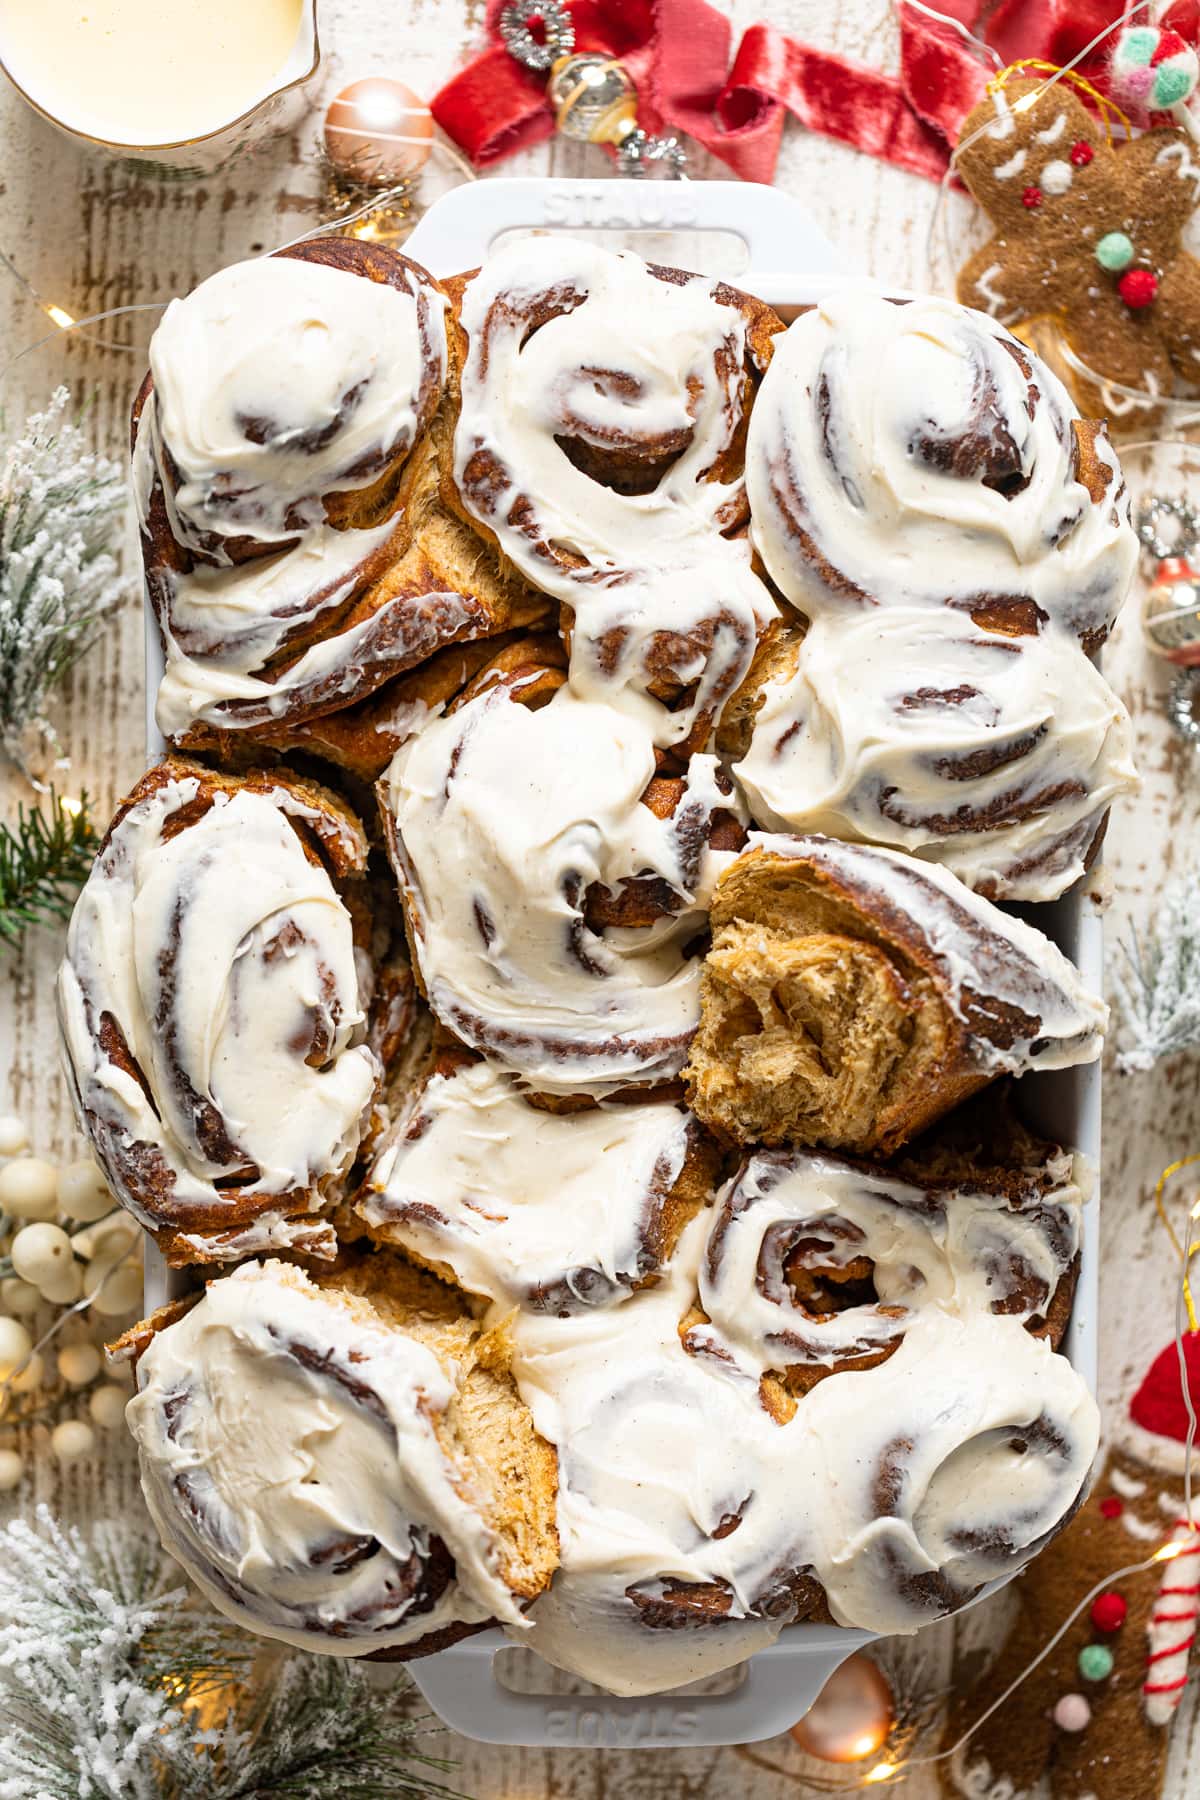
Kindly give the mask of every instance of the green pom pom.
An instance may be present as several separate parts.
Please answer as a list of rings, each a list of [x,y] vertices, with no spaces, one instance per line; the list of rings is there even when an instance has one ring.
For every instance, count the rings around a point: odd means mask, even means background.
[[[1192,91],[1194,83],[1190,71],[1185,67],[1172,67],[1165,63],[1157,70],[1152,90],[1152,104],[1155,109],[1166,109],[1186,99]]]
[[[1132,261],[1135,253],[1132,241],[1124,232],[1111,232],[1104,235],[1096,244],[1095,255],[1097,262],[1105,269],[1111,272],[1118,272],[1127,268]]]
[[[1086,1680],[1096,1682],[1105,1680],[1111,1675],[1114,1664],[1113,1652],[1106,1646],[1099,1644],[1089,1644],[1080,1651],[1078,1659],[1079,1674]]]
[[[1159,34],[1157,28],[1147,27],[1127,29],[1119,40],[1118,57],[1122,63],[1140,66],[1149,64],[1152,56],[1158,45]]]

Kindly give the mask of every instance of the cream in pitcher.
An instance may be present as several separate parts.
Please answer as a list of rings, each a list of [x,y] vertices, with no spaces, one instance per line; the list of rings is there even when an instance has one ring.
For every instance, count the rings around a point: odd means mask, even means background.
[[[0,59],[14,82],[39,109],[70,131],[118,145],[141,146],[174,144],[210,134],[244,115],[278,87],[306,72],[311,56],[311,25],[306,29],[307,0],[175,0],[164,6],[160,0],[0,0]]]

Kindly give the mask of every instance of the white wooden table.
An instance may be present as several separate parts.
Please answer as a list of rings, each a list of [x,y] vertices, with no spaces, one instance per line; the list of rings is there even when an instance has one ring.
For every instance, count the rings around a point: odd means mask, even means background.
[[[199,182],[160,185],[79,151],[44,127],[5,86],[0,93],[0,139],[6,147],[0,192],[0,248],[43,296],[76,316],[183,292],[223,264],[302,233],[322,216],[313,158],[314,120],[220,175]],[[1166,1162],[1200,1146],[1199,1054],[1144,1077],[1106,1076],[1101,1379],[1106,1407],[1114,1410],[1169,1335],[1176,1271],[1152,1205],[1155,1179]],[[446,1752],[460,1757],[459,1785],[486,1800],[697,1800],[739,1792],[758,1800],[806,1792],[806,1762],[786,1737],[750,1758],[734,1750],[669,1752],[501,1751],[451,1739]],[[1118,627],[1107,670],[1135,714],[1145,789],[1139,802],[1119,807],[1109,832],[1107,858],[1116,893],[1108,924],[1112,947],[1131,918],[1146,926],[1165,881],[1196,852],[1200,759],[1172,737],[1161,713],[1167,677],[1142,648],[1135,606]],[[846,262],[902,288],[928,283],[927,237],[937,195],[932,185],[789,126],[777,181],[805,201]],[[142,654],[139,603],[132,597],[54,709],[71,765],[67,791],[87,787],[101,821],[143,767]],[[482,6],[454,0],[320,0],[326,95],[362,74],[393,73],[428,94],[451,72],[478,29]],[[51,989],[62,937],[52,929],[28,933],[21,955],[0,957],[0,1111],[16,1110],[33,1124],[37,1149],[65,1154],[75,1142],[56,1052]],[[734,0],[737,25],[763,14],[809,42],[894,67],[897,34],[882,0],[770,0],[769,6]],[[76,1515],[138,1504],[130,1457],[123,1442],[60,1478],[41,1450],[33,1480],[14,1499],[23,1509],[39,1496]],[[509,173],[607,174],[603,152],[555,140],[504,165]],[[0,345],[11,352],[49,329],[32,298],[0,268]],[[98,440],[119,446],[126,384],[114,381],[99,390],[92,422]],[[48,397],[45,359],[3,397],[9,427]],[[1167,1800],[1181,1800],[1189,1790],[1183,1768],[1200,1747],[1186,1713],[1174,1742]],[[0,769],[0,816],[10,816],[29,790],[6,766]],[[924,1635],[919,1654],[944,1667],[953,1624]],[[927,1776],[888,1789],[921,1800],[937,1792]],[[722,174],[721,166],[696,157],[697,176]]]

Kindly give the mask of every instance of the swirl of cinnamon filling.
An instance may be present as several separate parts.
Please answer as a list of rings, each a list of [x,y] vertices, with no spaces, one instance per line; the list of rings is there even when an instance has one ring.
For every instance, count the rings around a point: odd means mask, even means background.
[[[380,1066],[368,1045],[354,925],[342,892],[365,868],[366,845],[359,822],[327,791],[282,772],[229,778],[178,758],[152,769],[120,807],[74,910],[58,982],[59,1019],[78,1118],[116,1195],[161,1241],[172,1261],[217,1258],[287,1244],[330,1257],[336,1248],[331,1227],[320,1216],[354,1159],[377,1086]]]
[[[840,288],[796,321],[781,340],[753,409],[746,463],[753,538],[774,581],[809,618],[879,605],[953,604],[993,630],[1028,634],[1050,620],[1094,651],[1109,630],[1133,574],[1137,554],[1121,472],[1102,427],[1078,419],[1062,384],[1031,352],[987,316],[937,297],[895,304],[867,283]]]
[[[522,671],[495,681],[446,716],[431,720],[399,750],[379,788],[384,821],[407,913],[416,964],[433,1011],[458,1037],[536,1090],[601,1096],[622,1085],[662,1083],[679,1073],[698,1014],[699,960],[694,953],[712,884],[743,835],[731,813],[729,785],[711,755],[693,755],[679,777],[658,776],[651,730],[636,718],[559,685],[546,705],[522,705],[522,696],[542,699],[557,679]]]
[[[1096,669],[1061,632],[1007,638],[982,631],[966,616],[899,607],[851,618],[818,618],[795,653],[793,665],[763,682],[748,750],[733,770],[757,820],[781,830],[813,831],[895,847],[948,868],[978,892],[995,899],[1051,900],[1081,876],[1097,851],[1113,798],[1137,787],[1129,713]]]
[[[683,1342],[694,1353],[727,1358],[763,1377],[763,1403],[789,1417],[798,1395],[835,1370],[871,1368],[893,1354],[922,1307],[952,1307],[964,1313],[988,1311],[1017,1319],[1058,1346],[1068,1316],[1081,1234],[1081,1192],[1069,1158],[1046,1147],[1044,1164],[1015,1178],[983,1169],[953,1185],[915,1181],[831,1156],[798,1152],[759,1152],[749,1158],[716,1212],[700,1271],[699,1303],[704,1315],[689,1326]]]
[[[741,1660],[795,1618],[815,1613],[874,1632],[908,1631],[965,1603],[989,1579],[1018,1569],[1076,1504],[1098,1443],[1098,1412],[1081,1377],[1047,1340],[1028,1331],[1025,1310],[993,1311],[987,1277],[998,1216],[983,1195],[956,1244],[962,1257],[980,1260],[952,1281],[940,1272],[941,1298],[916,1305],[893,1354],[874,1366],[842,1369],[783,1407],[766,1405],[756,1361],[689,1354],[678,1325],[688,1322],[713,1221],[702,1215],[686,1227],[664,1280],[614,1309],[555,1318],[522,1311],[513,1316],[514,1369],[537,1428],[558,1447],[561,1563],[551,1590],[534,1604],[529,1645],[549,1660],[622,1693],[653,1692]],[[1047,1227],[1048,1251],[1030,1215],[1028,1238],[1010,1255],[1030,1254],[1029,1284],[1015,1283],[1033,1304],[1038,1279],[1051,1280],[1069,1244]],[[940,1267],[933,1251],[921,1251],[932,1276]]]
[[[431,512],[437,477],[429,430],[447,374],[445,297],[426,271],[388,249],[352,240],[327,240],[225,269],[169,307],[150,344],[151,369],[134,409],[134,469],[149,597],[160,625],[167,665],[158,698],[159,725],[171,739],[207,747],[215,731],[252,731],[349,705],[449,642],[499,630],[527,601],[517,585],[480,569],[479,542],[455,519]]]
[[[394,1297],[378,1282],[317,1287],[296,1267],[268,1261],[213,1282],[185,1315],[152,1331],[137,1363],[138,1390],[126,1414],[139,1447],[143,1492],[163,1541],[220,1611],[259,1633],[327,1653],[351,1656],[393,1647],[437,1648],[494,1617],[519,1627],[521,1600],[545,1586],[553,1558],[552,1463],[533,1435],[511,1384],[478,1366],[474,1325],[448,1316],[455,1302],[436,1294]],[[522,1505],[547,1535],[534,1563],[523,1559],[518,1530],[499,1504],[505,1460],[522,1461],[530,1484]]]
[[[558,1114],[535,1108],[521,1095],[512,1078],[474,1061],[430,1076],[401,1139],[380,1156],[356,1209],[377,1238],[396,1244],[470,1292],[538,1311],[562,1314],[615,1302],[655,1281],[684,1224],[709,1197],[716,1158],[704,1148],[698,1126],[681,1107],[667,1101],[593,1107]]]
[[[748,668],[757,641],[777,610],[752,568],[744,531],[743,447],[749,399],[779,323],[761,303],[706,279],[647,265],[635,256],[557,238],[524,240],[494,255],[464,286],[457,315],[465,340],[452,478],[460,503],[526,577],[562,603],[568,616],[572,684],[584,699],[648,693],[676,709],[649,708],[659,742],[699,742]]]

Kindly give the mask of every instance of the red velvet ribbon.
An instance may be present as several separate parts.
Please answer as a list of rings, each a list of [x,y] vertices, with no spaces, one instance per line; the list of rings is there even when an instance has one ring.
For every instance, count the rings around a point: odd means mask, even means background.
[[[574,0],[570,7],[578,51],[598,51],[620,59],[637,85],[639,123],[650,132],[684,131],[745,179],[771,182],[786,118],[927,177],[941,179],[963,119],[980,97],[990,70],[954,26],[900,0],[901,73],[892,75],[801,43],[769,23],[750,26],[731,61],[731,21],[706,0]],[[555,122],[542,79],[516,62],[498,39],[500,0],[488,0],[489,45],[442,88],[432,101],[433,116],[476,164],[487,165],[552,134]],[[1122,0],[963,0],[930,0],[938,12],[957,21],[996,52],[1000,64],[1034,57],[1062,66],[1122,16]],[[1091,78],[1102,71],[1106,44],[1080,67]],[[1177,0],[1173,11],[1195,10],[1196,0]]]

